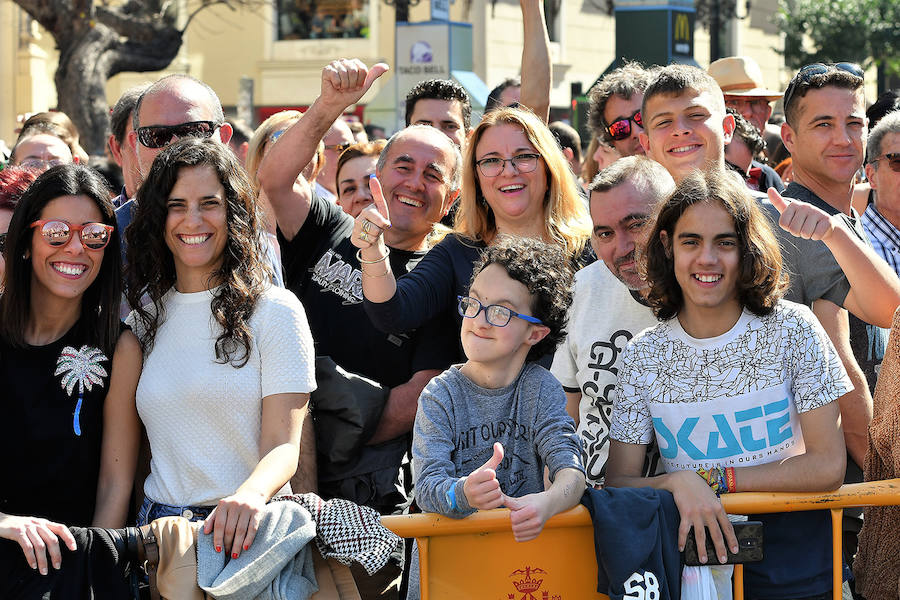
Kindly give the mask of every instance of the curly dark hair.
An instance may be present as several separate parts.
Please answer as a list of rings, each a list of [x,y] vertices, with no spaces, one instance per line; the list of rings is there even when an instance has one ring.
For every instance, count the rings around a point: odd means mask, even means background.
[[[732,174],[723,170],[714,170],[706,172],[698,171],[683,179],[670,196],[659,205],[655,217],[655,225],[640,260],[643,274],[651,286],[648,300],[656,317],[662,321],[675,317],[684,305],[683,293],[675,277],[672,241],[677,223],[690,206],[705,202],[718,202],[733,219],[738,239],[740,260],[737,287],[738,299],[742,307],[759,316],[769,315],[788,288],[788,275],[782,268],[780,247],[767,219],[744,184]],[[667,242],[662,241],[661,232],[666,232]]]
[[[52,167],[38,177],[20,197],[9,226],[5,251],[4,293],[0,297],[0,334],[11,346],[25,347],[25,331],[31,311],[31,287],[33,272],[30,251],[37,237],[29,225],[38,219],[46,206],[55,199],[67,196],[86,196],[98,207],[104,224],[117,227],[114,209],[105,182],[94,170],[80,164],[65,164]],[[114,229],[106,246],[97,276],[81,297],[81,311],[77,326],[77,336],[111,357],[120,333],[119,307],[122,292],[121,257],[118,231]]]
[[[459,83],[448,79],[431,79],[420,82],[410,90],[405,99],[405,122],[408,127],[411,123],[411,119],[416,103],[423,99],[435,99],[449,101],[455,100],[460,102],[464,128],[468,130],[471,125],[471,102],[467,92]]]
[[[227,147],[211,139],[184,138],[174,143],[157,156],[148,175],[137,194],[134,219],[126,231],[127,249],[127,299],[146,331],[141,341],[145,353],[151,350],[159,326],[165,318],[162,298],[176,282],[174,259],[165,239],[168,197],[183,169],[198,166],[209,166],[214,170],[225,191],[226,219],[228,234],[221,267],[210,276],[209,287],[219,286],[211,303],[211,310],[222,330],[214,345],[218,362],[231,362],[234,367],[242,367],[250,357],[252,335],[248,323],[258,299],[269,283],[271,274],[264,260],[259,212],[249,179],[233,154]],[[144,293],[148,295],[155,310],[141,305]]]
[[[572,302],[574,275],[569,260],[561,247],[556,244],[548,244],[538,240],[505,235],[498,237],[496,242],[486,248],[474,266],[469,288],[478,274],[491,264],[497,264],[504,268],[511,278],[525,285],[531,295],[531,316],[540,319],[551,332],[529,350],[526,360],[534,361],[554,351],[566,335],[565,329],[568,318],[568,309]]]
[[[740,138],[748,148],[755,160],[760,156],[766,148],[766,143],[759,131],[744,117],[736,110],[730,107],[726,107],[726,114],[734,116],[735,124],[734,136]]]

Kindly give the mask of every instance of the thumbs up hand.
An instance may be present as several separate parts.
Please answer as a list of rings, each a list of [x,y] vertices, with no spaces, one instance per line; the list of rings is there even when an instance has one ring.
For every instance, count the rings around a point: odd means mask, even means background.
[[[780,213],[779,225],[794,236],[806,239],[825,241],[833,232],[838,223],[835,218],[830,216],[822,210],[808,203],[796,200],[785,199],[773,188],[769,188],[768,195],[770,201]]]
[[[486,463],[466,477],[463,489],[469,505],[477,509],[483,510],[501,507],[506,496],[502,492],[496,476],[496,469],[502,461],[504,456],[503,445],[496,441],[493,446],[493,454]]]
[[[389,70],[389,66],[384,63],[377,63],[370,68],[358,59],[341,59],[330,62],[322,71],[321,98],[330,104],[339,106],[341,110],[359,101],[364,94],[368,91],[376,79]]]

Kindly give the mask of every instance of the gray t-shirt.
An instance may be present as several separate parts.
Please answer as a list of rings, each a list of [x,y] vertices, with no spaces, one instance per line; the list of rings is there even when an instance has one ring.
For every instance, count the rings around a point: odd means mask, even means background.
[[[572,420],[565,411],[566,398],[560,383],[545,369],[534,363],[526,363],[513,383],[504,388],[488,389],[478,386],[454,366],[432,380],[425,388],[420,396],[413,434],[413,472],[416,501],[422,510],[459,518],[475,512],[465,499],[462,478],[479,468],[492,456],[494,442],[500,442],[504,448],[504,459],[495,471],[503,493],[513,498],[544,491],[543,474],[546,465],[552,481],[560,469],[573,468],[583,472],[580,444]],[[456,486],[456,511],[451,507],[447,493],[451,486]]]
[[[810,306],[816,299],[823,298],[843,307],[850,285],[844,273],[824,242],[796,238],[778,226],[779,212],[767,201],[762,203],[773,221],[773,227],[781,245],[784,264],[791,276],[790,287],[784,299]],[[874,393],[875,385],[887,342],[888,330],[867,323],[850,314],[850,342],[853,353],[867,380],[870,392]],[[809,203],[831,215],[839,215],[845,226],[865,244],[871,246],[863,228],[858,214],[853,208],[849,216],[830,205],[804,186],[793,182],[786,188],[784,196]]]

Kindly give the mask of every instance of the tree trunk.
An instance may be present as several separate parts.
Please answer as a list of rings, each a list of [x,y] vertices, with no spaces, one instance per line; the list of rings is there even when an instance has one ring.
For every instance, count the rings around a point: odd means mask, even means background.
[[[109,106],[106,95],[106,85],[109,78],[122,71],[147,71],[164,69],[176,56],[181,44],[181,33],[173,28],[166,37],[170,43],[151,43],[151,48],[135,42],[123,42],[121,37],[110,28],[98,23],[84,35],[71,39],[72,44],[60,45],[60,61],[55,77],[59,109],[68,114],[79,129],[82,145],[90,155],[103,155],[109,130]]]
[[[116,43],[117,36],[110,30],[104,27],[96,27],[86,36],[76,40],[69,46],[61,46],[59,64],[55,76],[58,101],[58,108],[68,115],[79,129],[81,144],[90,155],[103,155],[109,123],[109,109],[106,98],[106,84],[109,76],[107,50]]]
[[[121,72],[141,72],[161,70],[169,65],[180,49],[183,31],[176,26],[174,13],[167,11],[162,3],[155,0],[129,0],[117,6],[95,5],[89,0],[13,0],[53,35],[60,53],[59,63],[55,76],[59,109],[68,114],[79,130],[81,144],[90,155],[103,155],[109,128],[109,107],[106,96],[106,85],[109,78]],[[203,6],[217,3],[213,0]]]

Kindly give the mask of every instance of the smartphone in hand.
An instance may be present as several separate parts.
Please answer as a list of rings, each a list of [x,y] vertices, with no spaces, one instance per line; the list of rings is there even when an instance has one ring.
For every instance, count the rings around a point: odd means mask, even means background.
[[[763,561],[763,523],[758,521],[745,521],[743,522],[733,522],[732,524],[738,544],[738,553],[734,554],[728,548],[726,564],[736,564]],[[705,536],[707,559],[705,564],[699,561],[695,536],[693,527],[689,532],[682,556],[684,565],[689,566],[710,566],[719,564],[716,551],[708,531]]]

